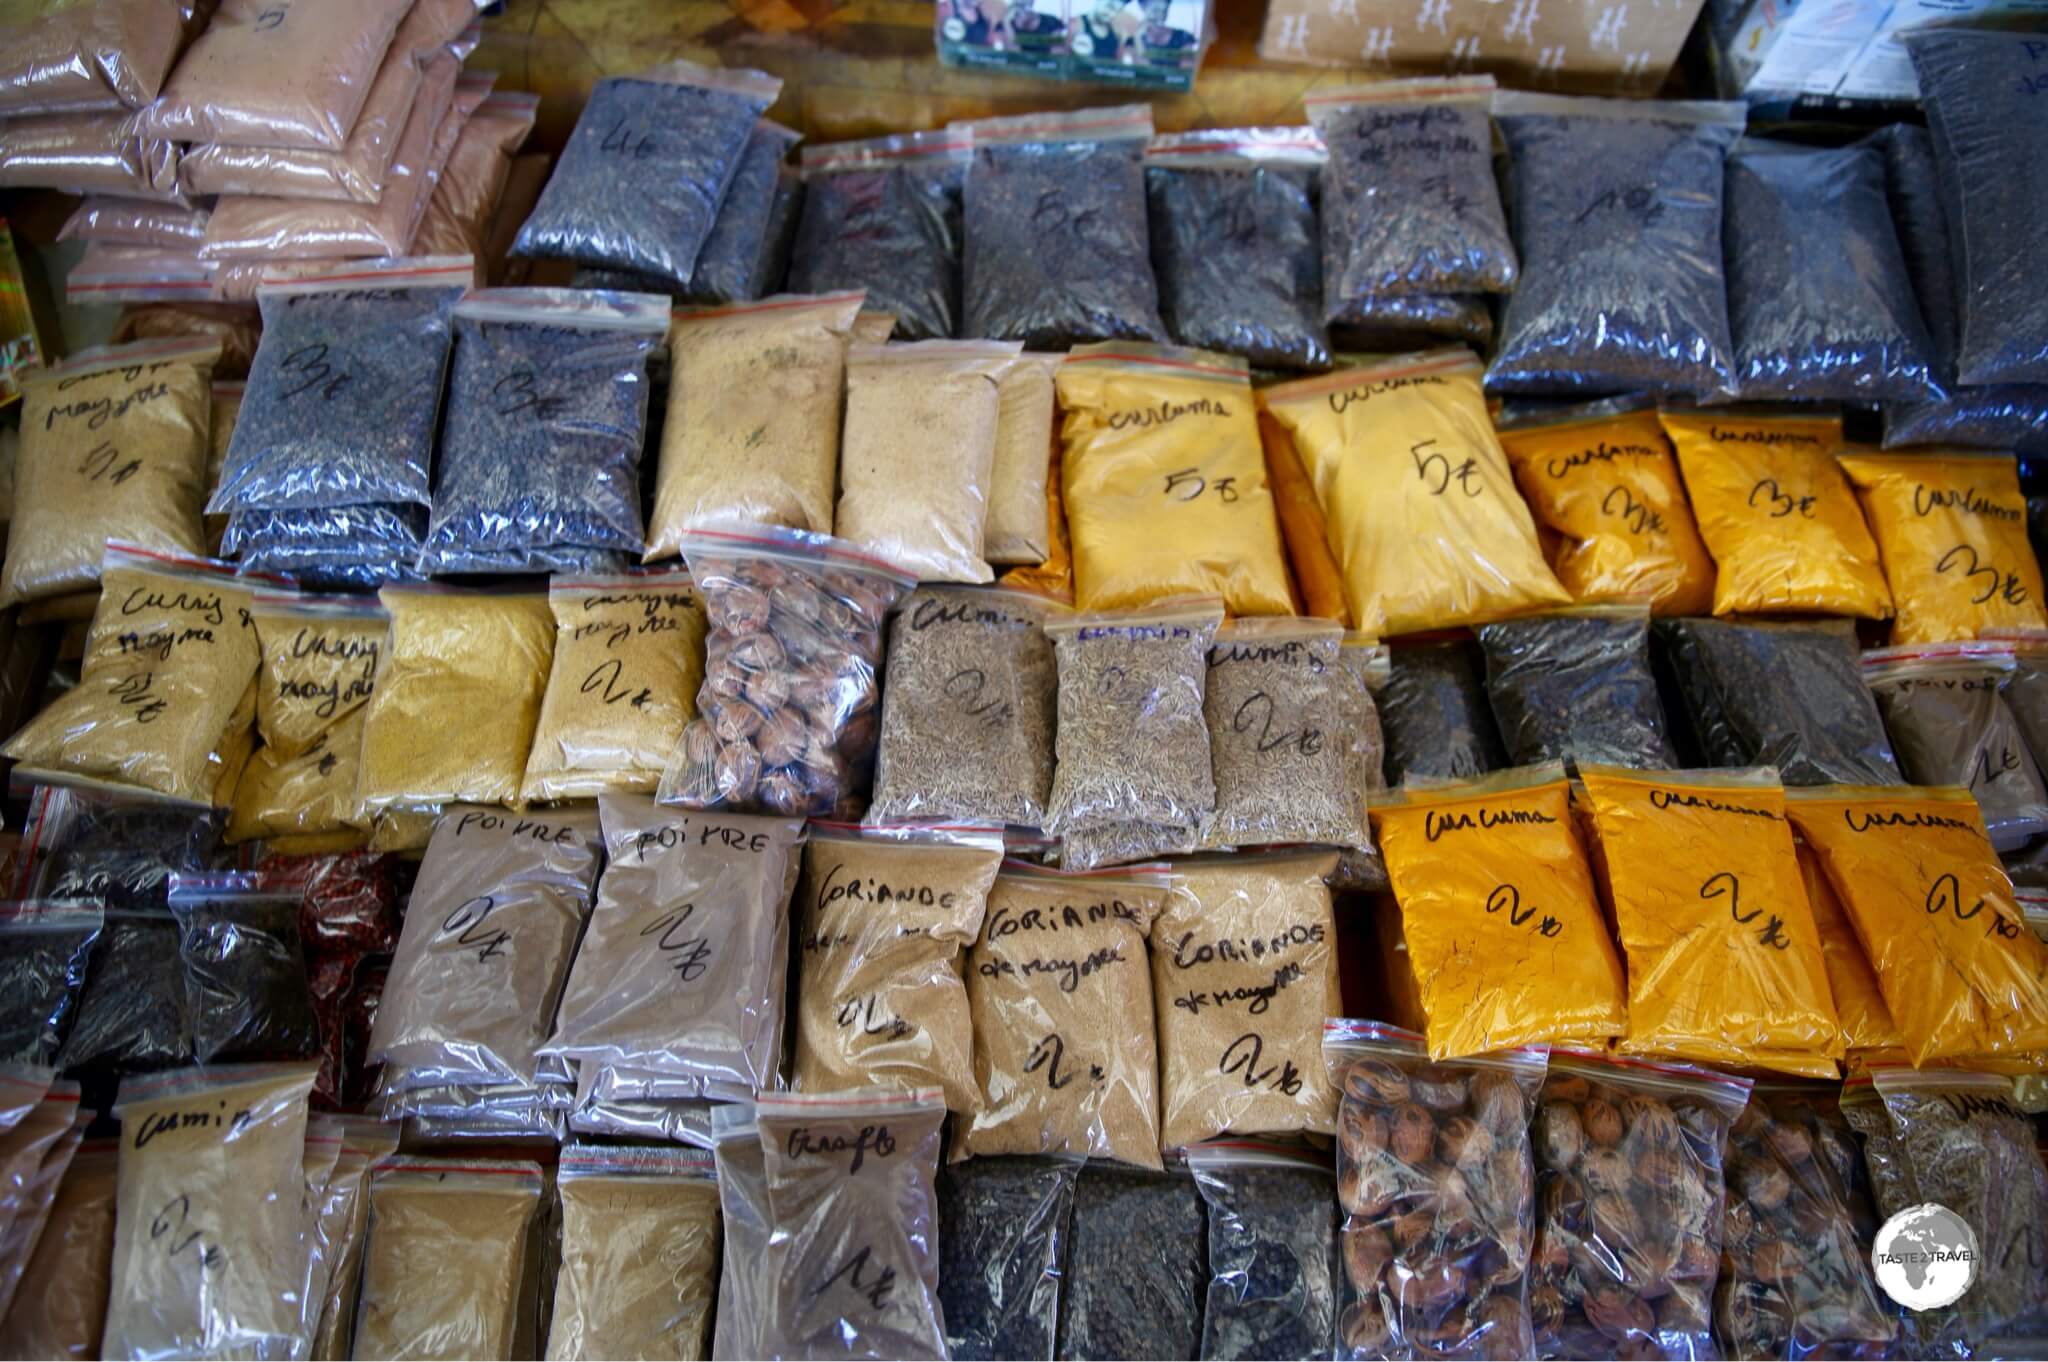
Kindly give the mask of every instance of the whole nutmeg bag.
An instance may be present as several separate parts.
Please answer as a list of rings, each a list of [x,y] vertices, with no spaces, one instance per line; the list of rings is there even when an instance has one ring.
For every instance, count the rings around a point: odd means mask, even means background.
[[[1337,1125],[1343,1304],[1338,1318],[1336,1355],[1342,1360],[1424,1356],[1536,1357],[1526,1281],[1535,1243],[1535,1208],[1529,1118],[1545,1074],[1546,1056],[1541,1048],[1510,1050],[1448,1063],[1430,1062],[1421,1035],[1377,1022],[1332,1018],[1321,1029],[1322,1058],[1340,1097]]]
[[[1527,1298],[1535,1333],[1535,1356],[1635,1356],[1687,1360],[1715,1357],[1709,1320],[1720,1270],[1724,1187],[1723,1152],[1729,1128],[1748,1101],[1750,1081],[1694,1067],[1559,1050],[1553,1054],[1530,1134],[1536,1160],[1537,1236]]]

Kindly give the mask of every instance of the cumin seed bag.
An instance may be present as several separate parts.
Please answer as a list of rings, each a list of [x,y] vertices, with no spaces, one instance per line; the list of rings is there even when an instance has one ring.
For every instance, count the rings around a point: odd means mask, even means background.
[[[561,1265],[554,1287],[552,1321],[545,1352],[546,1359],[661,1357],[685,1359],[707,1357],[719,1247],[719,1191],[711,1154],[701,1150],[613,1148],[575,1145],[563,1151],[557,1182],[560,1205]]]
[[[1931,786],[1965,785],[1976,799],[1993,844],[2014,851],[2048,828],[2048,785],[2000,688],[2015,671],[2015,658],[2009,648],[1992,642],[1875,649],[1863,655],[1863,671],[1896,744],[1901,769],[1913,784]]]
[[[1481,364],[1470,352],[1458,347],[1406,356],[1266,389],[1260,395],[1267,410],[1291,432],[1325,514],[1355,628],[1380,638],[1489,620],[1572,599],[1542,558],[1533,518],[1516,488],[1480,391]]]

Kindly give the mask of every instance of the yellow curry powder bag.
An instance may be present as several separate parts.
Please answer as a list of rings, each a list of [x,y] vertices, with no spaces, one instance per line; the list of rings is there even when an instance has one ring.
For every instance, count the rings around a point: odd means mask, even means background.
[[[1092,611],[1138,607],[1176,595],[1219,594],[1233,616],[1295,613],[1245,360],[1201,351],[1123,341],[1074,348],[1055,378],[1062,411],[1064,501],[1071,533],[1077,609]]]
[[[379,596],[391,619],[391,634],[365,720],[359,782],[359,812],[416,811],[456,801],[505,805],[517,801],[547,681],[555,636],[554,621],[545,595],[471,593],[433,587],[386,587]]]
[[[1659,772],[1590,765],[1580,767],[1605,861],[1608,892],[1630,979],[1629,1024],[1622,1050],[1720,1064],[1744,1064],[1822,1077],[1833,1077],[1843,1047],[1817,932],[1800,876],[1782,788],[1772,771]]]
[[[1538,522],[1550,532],[1548,558],[1563,585],[1581,602],[1644,600],[1658,616],[1701,615],[1712,608],[1715,568],[1695,524],[1676,459],[1652,405],[1608,402],[1577,406],[1501,429],[1500,438],[1522,492]]]
[[[1664,410],[1659,419],[1674,444],[1701,536],[1717,565],[1713,610],[1717,614],[1792,612],[1887,618],[1893,611],[1878,551],[1853,490],[1835,457],[1842,444],[1840,417],[1833,414],[1764,414],[1744,408]]]
[[[259,646],[250,615],[252,591],[224,565],[114,544],[104,550],[102,595],[87,636],[79,683],[24,725],[0,752],[22,765],[97,777],[192,801],[211,801],[222,770],[214,755],[256,672]]]
[[[2048,948],[2027,929],[1973,798],[1965,788],[1817,787],[1791,793],[1786,810],[1820,861],[1856,932],[1907,1052],[1916,1066],[1955,1056],[2048,1051]]]
[[[1302,462],[1286,429],[1266,410],[1258,412],[1259,428],[1283,539],[1304,614],[1349,625],[1349,611],[1344,599],[1342,576],[1329,545],[1326,520]]]
[[[1796,845],[1802,880],[1819,936],[1830,989],[1849,1055],[1861,1057],[1877,1055],[1905,1060],[1899,1033],[1886,1004],[1874,971],[1816,853],[1802,840]]]
[[[1517,489],[1480,393],[1481,364],[1461,348],[1428,352],[1265,389],[1260,400],[1290,433],[1326,516],[1331,543],[1341,568],[1354,629],[1381,638],[1497,619],[1572,600],[1543,557],[1532,515]]]
[[[1894,645],[1974,639],[1987,630],[2048,628],[2042,575],[2027,533],[2027,512],[2014,455],[1987,452],[1945,451],[1939,452],[1844,455],[1839,463],[1857,488],[1877,539],[1897,614],[1891,635]]]
[[[1561,763],[1505,772],[1481,781],[1433,788],[1412,786],[1372,811],[1427,1023],[1424,1031],[1433,1060],[1539,1043],[1604,1042],[1627,1029],[1626,986],[1618,957],[1602,916],[1590,866],[1572,830],[1568,787]]]

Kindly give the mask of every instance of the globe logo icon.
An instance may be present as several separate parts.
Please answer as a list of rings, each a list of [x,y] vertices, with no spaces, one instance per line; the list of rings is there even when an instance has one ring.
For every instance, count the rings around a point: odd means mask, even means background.
[[[1937,1309],[1955,1303],[1975,1282],[1979,1266],[1979,1246],[1972,1228],[1951,1209],[1936,1203],[1924,1203],[1901,1211],[1886,1221],[1873,1239],[1872,1264],[1877,1283],[1898,1303],[1916,1311]]]

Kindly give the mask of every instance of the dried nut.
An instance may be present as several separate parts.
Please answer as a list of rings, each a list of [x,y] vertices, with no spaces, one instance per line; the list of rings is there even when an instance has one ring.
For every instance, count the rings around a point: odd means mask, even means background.
[[[1437,1217],[1433,1211],[1421,1208],[1396,1217],[1391,1224],[1392,1236],[1395,1244],[1404,1256],[1413,1256],[1418,1246],[1425,1244],[1437,1230]]]
[[[1370,1293],[1376,1288],[1382,1274],[1393,1253],[1387,1236],[1380,1228],[1347,1229],[1343,1235],[1343,1250],[1346,1273],[1354,1289],[1361,1293]]]
[[[1622,1114],[1630,1135],[1637,1145],[1661,1150],[1676,1149],[1683,1139],[1675,1114],[1667,1103],[1654,1098],[1630,1097],[1622,1104]]]
[[[1744,1158],[1739,1161],[1734,1171],[1733,1182],[1740,1196],[1762,1210],[1775,1209],[1785,1201],[1791,1190],[1790,1176],[1781,1166],[1758,1159]]]
[[[1604,1284],[1589,1290],[1583,1305],[1588,1322],[1606,1338],[1617,1341],[1636,1335],[1647,1334],[1655,1328],[1655,1318],[1649,1306],[1626,1288],[1609,1284]]]
[[[1637,1160],[1635,1166],[1635,1178],[1657,1195],[1667,1198],[1677,1195],[1680,1187],[1690,1176],[1690,1171],[1682,1155],[1675,1152],[1661,1150],[1643,1153]]]
[[[1405,1073],[1393,1064],[1378,1060],[1358,1060],[1353,1063],[1344,1078],[1345,1094],[1357,1100],[1374,1101],[1391,1106],[1408,1101],[1410,1093],[1409,1081]]]
[[[1704,1239],[1688,1236],[1681,1245],[1678,1256],[1671,1270],[1671,1275],[1675,1280],[1712,1284],[1718,1268],[1717,1256],[1709,1243]]]
[[[1415,1103],[1407,1103],[1394,1110],[1391,1126],[1390,1146],[1395,1157],[1403,1163],[1413,1166],[1428,1160],[1435,1145],[1436,1129],[1434,1121],[1427,1110]]]
[[[1622,1117],[1615,1105],[1596,1097],[1582,1106],[1581,1117],[1586,1136],[1594,1146],[1611,1147],[1620,1143],[1626,1133]]]
[[[1605,1245],[1625,1256],[1638,1254],[1643,1246],[1644,1226],[1632,1202],[1624,1196],[1610,1192],[1593,1195],[1589,1211],[1591,1233]]]
[[[1489,1358],[1519,1358],[1534,1355],[1529,1314],[1520,1301],[1507,1294],[1495,1294],[1488,1298],[1478,1312],[1478,1327],[1481,1334],[1482,1355]]]
[[[1458,1110],[1466,1104],[1469,1087],[1468,1081],[1462,1074],[1434,1066],[1425,1066],[1414,1072],[1410,1080],[1413,1099],[1432,1110],[1441,1112]]]
[[[1580,1161],[1578,1171],[1588,1190],[1598,1193],[1621,1193],[1628,1189],[1632,1181],[1632,1172],[1629,1159],[1621,1150],[1613,1148],[1595,1148],[1587,1152]]]
[[[1539,1334],[1551,1335],[1562,1322],[1566,1307],[1564,1299],[1554,1286],[1532,1286],[1528,1295],[1529,1312],[1534,1330]],[[1534,1355],[1532,1349],[1528,1355]]]
[[[1497,1135],[1525,1128],[1528,1122],[1527,1105],[1521,1087],[1507,1074],[1489,1071],[1481,1071],[1471,1075],[1469,1104],[1473,1115]]]
[[[1546,1082],[1543,1093],[1546,1100],[1556,1100],[1580,1104],[1591,1096],[1592,1090],[1589,1081],[1582,1076],[1567,1073],[1552,1075]]]
[[[1828,1126],[1822,1125],[1818,1133],[1818,1141],[1826,1162],[1835,1173],[1838,1181],[1845,1189],[1858,1186],[1861,1180],[1863,1167],[1862,1159],[1851,1140]]]
[[[1573,1234],[1581,1233],[1585,1230],[1588,1205],[1585,1187],[1578,1179],[1568,1174],[1560,1174],[1551,1178],[1541,1191],[1542,1224]]]
[[[1488,1128],[1469,1117],[1455,1117],[1445,1123],[1439,1131],[1437,1145],[1438,1157],[1446,1163],[1455,1165],[1478,1164],[1487,1161],[1494,1152],[1494,1139]]]
[[[1781,1283],[1799,1273],[1802,1255],[1801,1250],[1789,1240],[1769,1239],[1755,1245],[1750,1254],[1751,1269],[1750,1276],[1759,1281],[1774,1284]]]
[[[1400,1172],[1385,1155],[1380,1155],[1359,1163],[1347,1163],[1340,1172],[1338,1187],[1340,1203],[1348,1215],[1368,1220],[1376,1219],[1388,1211],[1400,1186]]]
[[[1346,1101],[1339,1114],[1338,1133],[1340,1148],[1347,1160],[1356,1161],[1371,1153],[1383,1150],[1387,1147],[1389,1132],[1387,1121],[1381,1113]]]
[[[1439,1261],[1412,1272],[1397,1263],[1390,1273],[1397,1301],[1403,1310],[1419,1312],[1433,1325],[1439,1322],[1443,1314],[1464,1297],[1468,1277],[1462,1267],[1447,1261]]]
[[[1769,1132],[1768,1141],[1772,1149],[1787,1166],[1796,1167],[1809,1161],[1813,1152],[1813,1143],[1806,1131],[1798,1126],[1787,1123],[1775,1123]]]
[[[1747,1203],[1732,1198],[1726,1206],[1723,1223],[1723,1245],[1746,1245],[1754,1235],[1757,1227],[1755,1212]]]
[[[1709,1329],[1709,1319],[1704,1294],[1698,1290],[1674,1289],[1659,1302],[1656,1308],[1657,1326],[1661,1334],[1705,1335]]]
[[[1371,1354],[1383,1348],[1389,1336],[1388,1322],[1377,1299],[1371,1296],[1364,1296],[1350,1304],[1345,1310],[1340,1320],[1340,1333],[1344,1347],[1349,1351]]]
[[[1584,1147],[1585,1137],[1577,1107],[1566,1101],[1545,1101],[1538,1109],[1534,1123],[1534,1143],[1537,1154],[1544,1167],[1563,1170],[1571,1168],[1577,1161]]]

